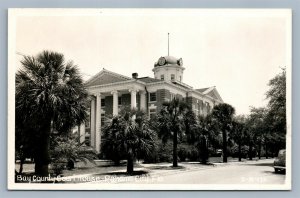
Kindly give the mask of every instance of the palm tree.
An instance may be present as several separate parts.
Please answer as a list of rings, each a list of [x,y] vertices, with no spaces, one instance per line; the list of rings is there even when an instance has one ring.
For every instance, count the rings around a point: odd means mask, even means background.
[[[209,134],[211,136],[213,136],[214,133],[213,132],[211,129],[210,124],[210,115],[209,115],[205,117],[200,115],[199,117],[198,115],[198,130],[199,132],[198,143],[200,158],[200,160],[202,164],[207,164],[209,156],[208,149]]]
[[[173,139],[173,167],[178,167],[177,150],[178,140],[179,136],[183,135],[183,133],[185,130],[185,117],[187,112],[189,112],[190,108],[184,101],[175,98],[175,99],[169,102],[163,103],[163,107],[158,115],[159,135],[162,139],[163,142],[167,142],[168,139]]]
[[[102,143],[108,158],[118,160],[123,156],[127,161],[127,173],[131,175],[134,171],[134,162],[137,157],[147,155],[151,153],[155,146],[155,138],[156,136],[153,130],[151,130],[149,125],[149,121],[145,113],[140,111],[130,110],[132,111],[121,111],[120,115],[113,117],[110,123],[105,127],[104,132],[103,141]],[[118,155],[116,156],[110,156],[112,155]]]
[[[102,127],[103,135],[101,145],[101,151],[104,156],[104,158],[114,161],[114,165],[118,166],[119,165],[121,160],[126,159],[126,154],[125,149],[121,143],[123,141],[121,135],[121,131],[124,130],[123,122],[121,122],[121,117],[116,115],[113,119],[112,117],[109,123],[104,124],[103,129]]]
[[[223,148],[222,146],[223,152],[223,162],[227,162],[227,136],[230,131],[231,131],[232,127],[232,123],[233,117],[235,110],[231,105],[224,103],[214,106],[214,107],[211,114],[212,114],[212,118],[214,122],[216,127],[222,132],[222,136],[223,142],[222,140]]]
[[[209,115],[207,116],[200,115],[196,117],[195,115],[191,116],[191,115],[185,119],[187,123],[184,124],[188,126],[189,132],[188,130],[186,131],[187,141],[188,143],[193,145],[194,147],[198,149],[199,158],[201,163],[203,164],[207,164],[209,155],[208,154],[208,148],[209,134],[214,132],[210,131],[209,120],[210,120]],[[192,110],[189,114],[193,113]]]
[[[97,152],[93,149],[92,148],[85,145],[85,143],[80,143],[79,139],[81,138],[76,135],[78,134],[74,134],[60,135],[52,134],[51,137],[50,145],[50,149],[51,163],[52,167],[55,167],[54,171],[55,171],[57,175],[61,173],[60,171],[61,171],[65,168],[65,164],[69,170],[74,169],[76,161],[78,160],[86,164],[89,162],[95,164],[94,159],[97,158]]]
[[[35,57],[31,56],[24,56],[21,62],[22,68],[16,73],[16,115],[20,116],[22,123],[28,124],[34,129],[35,143],[35,151],[34,155],[35,163],[35,174],[43,176],[48,175],[48,166],[50,161],[49,154],[50,134],[54,132],[60,133],[69,132],[71,128],[85,120],[86,116],[86,105],[87,93],[83,85],[83,81],[77,67],[71,62],[65,62],[63,54],[48,51],[44,51]]]

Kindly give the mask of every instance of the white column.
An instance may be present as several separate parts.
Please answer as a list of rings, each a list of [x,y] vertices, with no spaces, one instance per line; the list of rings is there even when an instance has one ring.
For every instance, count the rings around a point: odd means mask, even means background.
[[[91,101],[91,112],[90,116],[91,120],[90,125],[90,145],[95,148],[95,128],[96,130],[95,125],[95,101],[94,97]]]
[[[80,124],[79,130],[79,134],[80,138],[78,139],[80,139],[80,143],[83,143],[85,140],[85,123],[84,122]]]
[[[112,91],[111,94],[113,94],[113,116],[119,115],[118,114],[118,92],[116,91]]]
[[[101,95],[99,92],[96,96],[96,125],[95,129],[96,127],[95,134],[95,146],[96,152],[100,152],[101,136]]]
[[[131,93],[131,109],[136,108],[136,95],[137,91],[135,90],[129,90]]]
[[[146,111],[146,91],[140,91],[140,110],[145,111]]]

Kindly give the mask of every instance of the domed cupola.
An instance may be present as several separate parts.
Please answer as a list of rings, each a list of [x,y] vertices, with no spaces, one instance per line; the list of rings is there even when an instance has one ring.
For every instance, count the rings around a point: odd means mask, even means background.
[[[181,82],[183,79],[183,72],[185,68],[183,67],[183,63],[182,58],[179,58],[179,59],[172,56],[162,56],[164,57],[160,57],[156,63],[155,61],[154,67],[152,71],[154,72],[154,77],[157,79],[159,79],[167,81],[177,81]]]
[[[165,57],[160,57],[156,63],[155,62],[154,67],[167,65],[182,66],[183,64],[182,58],[180,58],[178,59],[172,56],[163,56]]]

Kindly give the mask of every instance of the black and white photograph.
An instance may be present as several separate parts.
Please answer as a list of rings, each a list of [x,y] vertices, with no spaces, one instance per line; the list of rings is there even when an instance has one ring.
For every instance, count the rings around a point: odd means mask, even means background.
[[[82,9],[64,9],[34,8],[18,9],[8,10],[8,189],[13,190],[291,190],[291,140],[292,24],[292,9]]]

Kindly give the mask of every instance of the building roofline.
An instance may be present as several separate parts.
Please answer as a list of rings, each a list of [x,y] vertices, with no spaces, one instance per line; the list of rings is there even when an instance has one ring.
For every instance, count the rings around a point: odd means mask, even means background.
[[[145,86],[149,86],[153,85],[162,84],[170,85],[171,86],[187,92],[193,92],[203,97],[205,97],[218,102],[223,103],[223,101],[219,94],[216,90],[216,87],[214,86],[208,88],[203,92],[198,91],[197,89],[193,89],[190,85],[183,83],[176,84],[172,82],[164,81],[160,81],[147,83],[142,81],[138,79],[131,78],[117,73],[107,70],[103,68],[103,69],[84,83],[85,86],[91,88],[95,88],[100,87],[117,85],[131,83],[135,82],[141,84]],[[88,86],[87,84],[95,80],[101,75],[104,73],[108,73],[117,77],[123,78],[125,80],[123,81],[122,81],[110,83],[100,85],[96,85]],[[208,95],[207,94],[211,92],[212,90],[216,94],[219,99],[216,99]],[[149,77],[140,77],[143,78],[151,78]],[[186,86],[190,86],[191,87],[188,87]]]
[[[118,77],[122,78],[126,80],[131,80],[132,78],[116,73],[108,70],[104,68],[102,70],[95,75],[93,76],[84,83],[85,85],[90,83],[91,82],[95,80],[101,75],[104,73],[107,73],[112,75]]]
[[[193,89],[193,91],[197,93],[202,95],[203,96],[207,97],[213,100],[218,102],[223,103],[223,100],[222,99],[216,90],[216,86],[211,86],[213,87],[209,87],[206,91],[202,92],[198,91],[197,89]],[[208,95],[206,95],[212,91],[214,91],[214,92],[217,96],[219,99],[214,98]]]

